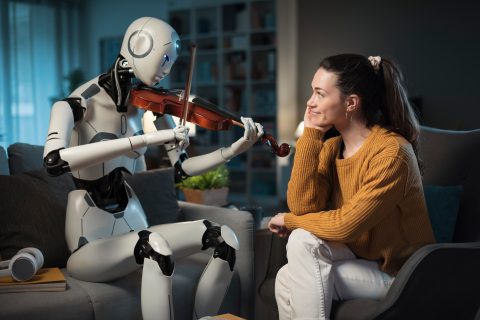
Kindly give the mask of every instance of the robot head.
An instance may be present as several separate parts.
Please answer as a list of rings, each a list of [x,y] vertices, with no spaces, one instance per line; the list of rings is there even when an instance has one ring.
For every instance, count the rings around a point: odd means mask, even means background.
[[[124,36],[120,53],[126,60],[128,64],[133,70],[135,77],[148,86],[153,86],[169,74],[171,68],[178,56],[180,49],[180,40],[178,34],[170,25],[163,21],[152,17],[143,17],[134,21],[128,28]]]

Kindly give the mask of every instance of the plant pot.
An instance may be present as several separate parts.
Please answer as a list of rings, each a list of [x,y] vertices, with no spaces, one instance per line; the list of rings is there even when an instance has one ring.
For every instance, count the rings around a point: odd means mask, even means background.
[[[188,202],[207,205],[220,206],[226,205],[228,203],[227,199],[228,193],[228,187],[224,187],[225,188],[203,190],[193,189],[184,189],[182,190],[185,196],[186,201]]]

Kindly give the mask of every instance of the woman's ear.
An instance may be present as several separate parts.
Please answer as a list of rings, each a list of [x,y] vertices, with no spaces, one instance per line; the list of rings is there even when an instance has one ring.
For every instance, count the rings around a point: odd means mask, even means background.
[[[345,100],[346,106],[346,111],[348,112],[352,112],[358,110],[360,106],[360,98],[359,96],[355,94],[350,94],[352,95],[347,96]]]

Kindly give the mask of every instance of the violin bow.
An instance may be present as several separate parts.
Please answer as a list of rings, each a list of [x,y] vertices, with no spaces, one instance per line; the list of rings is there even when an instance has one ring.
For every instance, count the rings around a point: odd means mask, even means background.
[[[185,126],[188,113],[189,105],[189,97],[191,89],[191,85],[193,76],[193,72],[194,68],[196,51],[196,46],[193,42],[191,45],[191,53],[190,62],[185,89],[183,96],[184,101],[183,102],[183,111],[182,116],[179,122],[181,125]]]

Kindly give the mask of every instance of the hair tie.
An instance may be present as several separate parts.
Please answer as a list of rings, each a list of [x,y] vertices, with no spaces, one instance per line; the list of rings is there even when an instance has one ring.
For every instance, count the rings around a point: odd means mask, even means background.
[[[377,71],[380,69],[381,57],[379,56],[369,56],[368,59],[370,62],[374,70]]]

